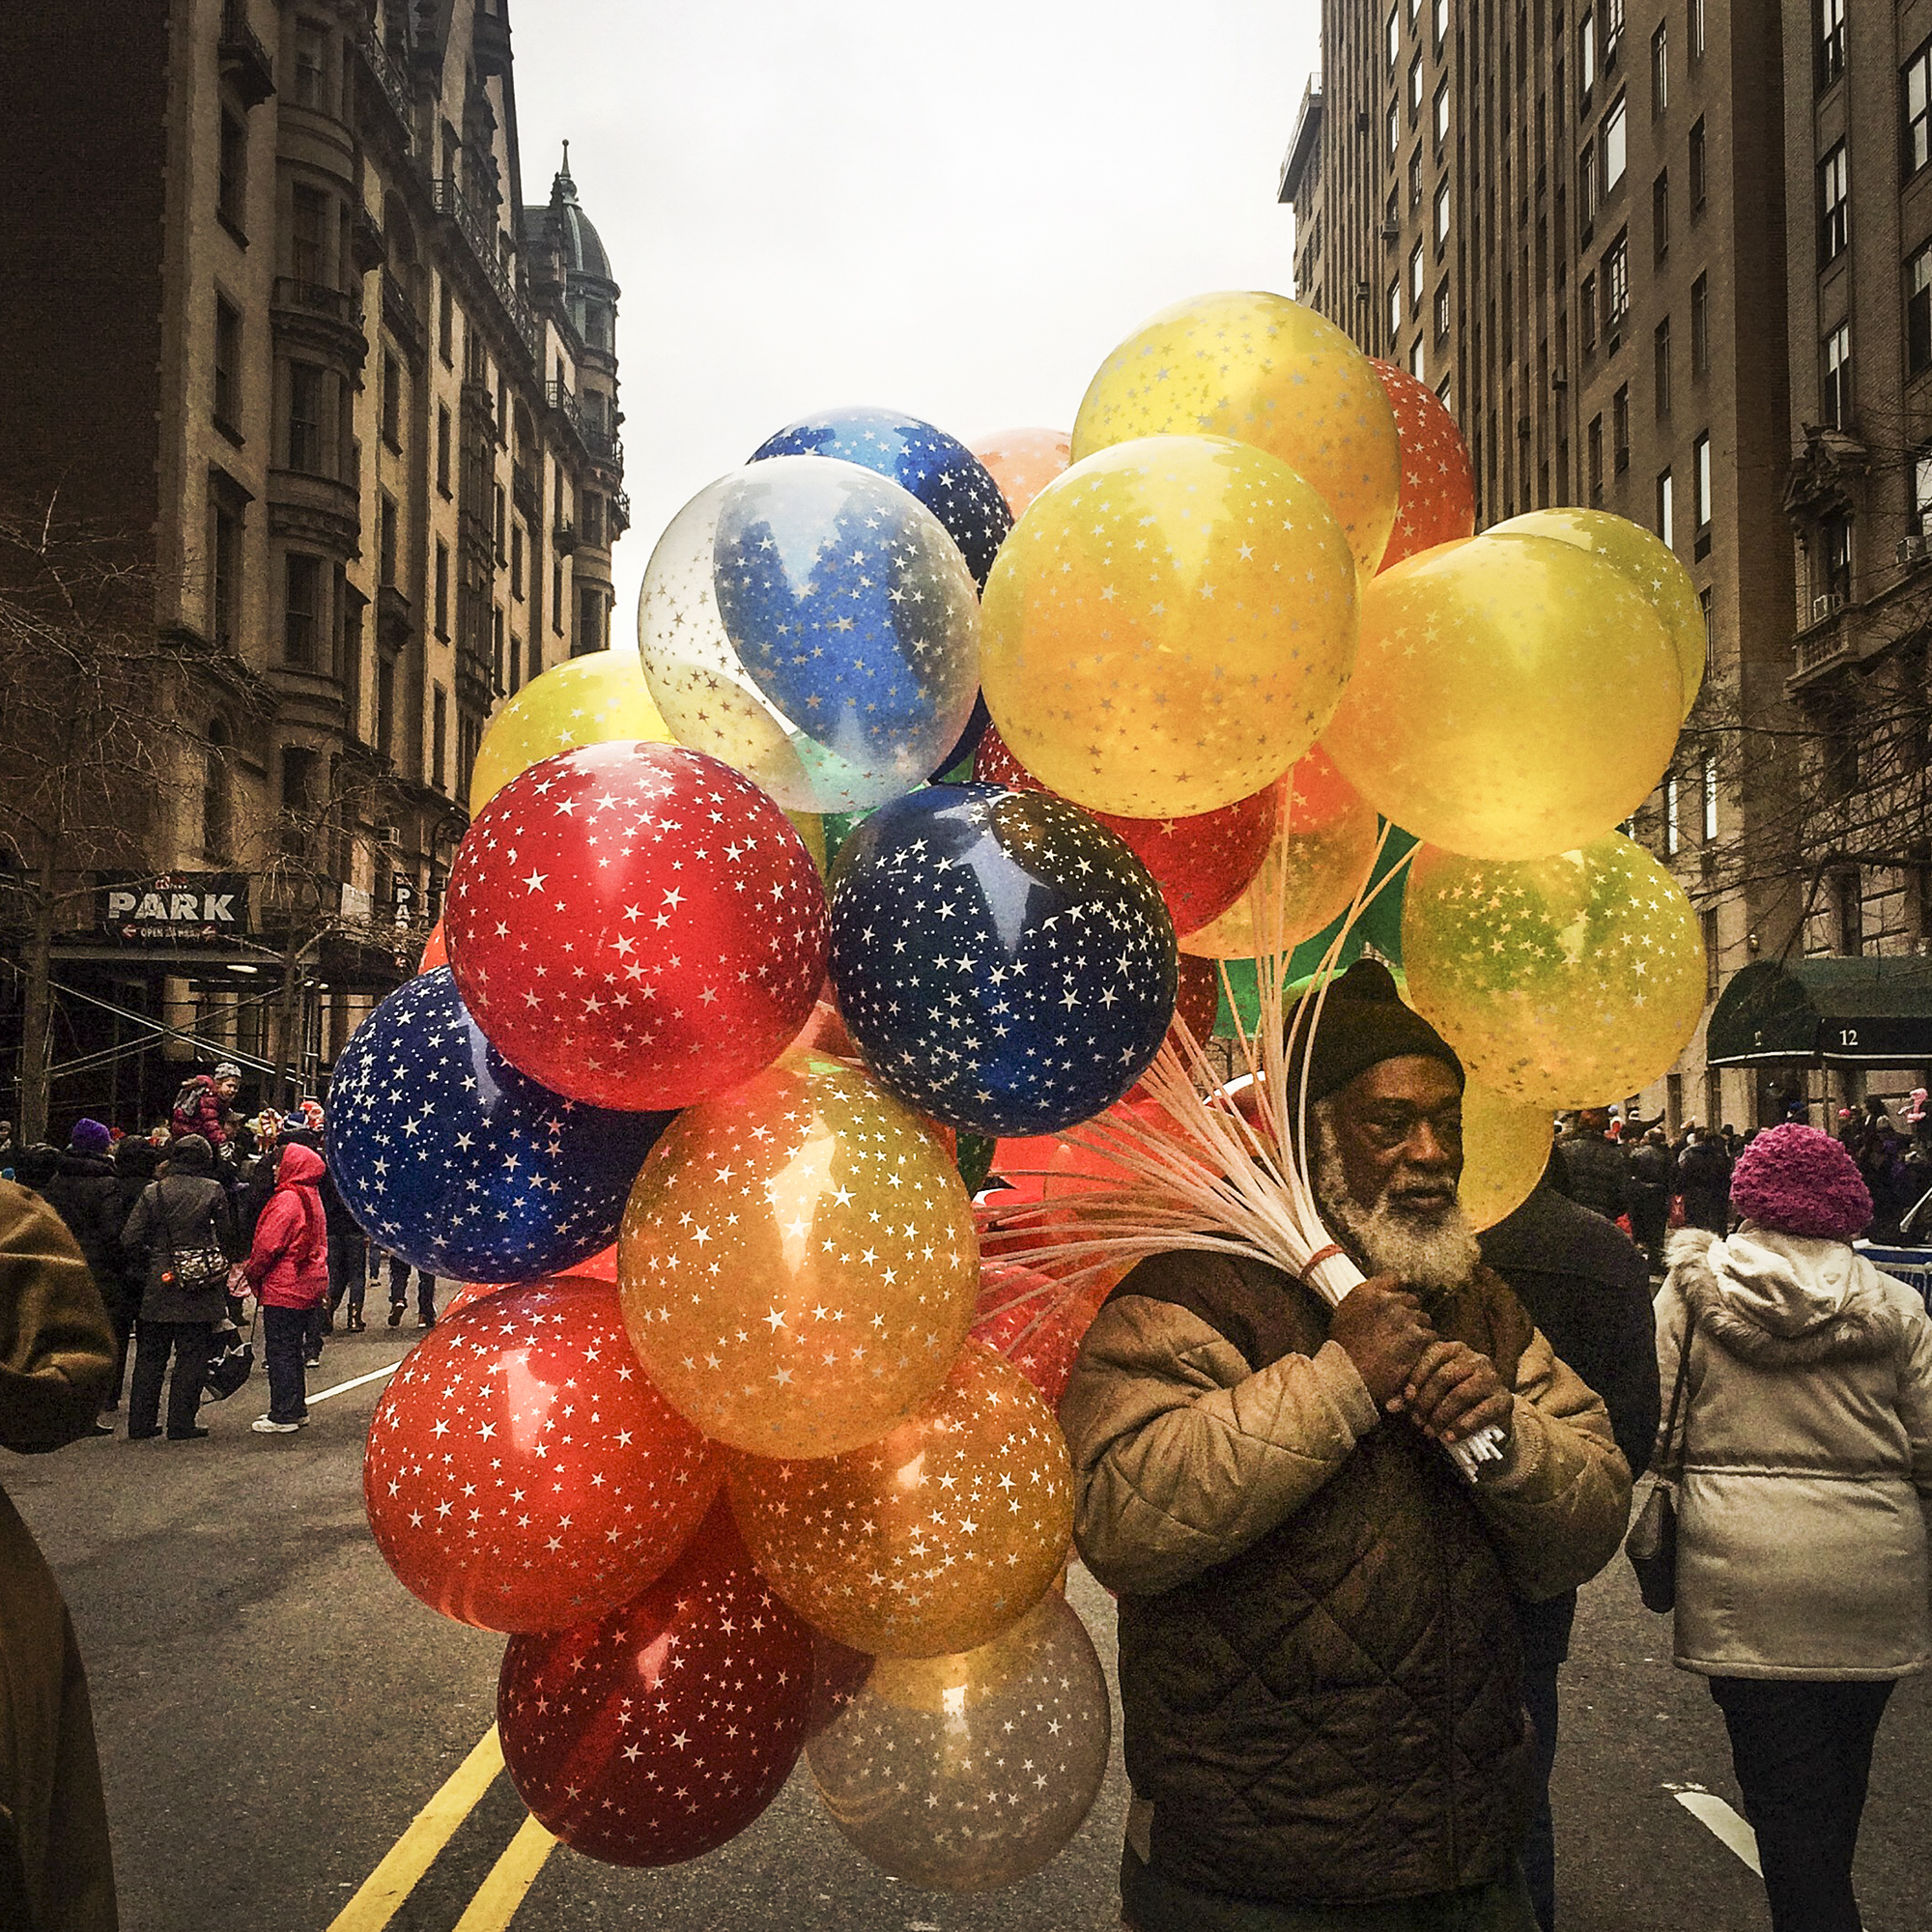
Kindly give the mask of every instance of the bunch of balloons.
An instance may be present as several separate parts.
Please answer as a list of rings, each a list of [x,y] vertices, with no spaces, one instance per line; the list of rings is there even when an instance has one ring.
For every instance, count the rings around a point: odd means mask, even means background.
[[[430,1606],[508,1637],[497,1706],[507,1764],[533,1814],[582,1851],[631,1865],[692,1858],[747,1826],[805,1754],[830,1817],[863,1854],[916,1884],[971,1890],[1037,1871],[1080,1825],[1109,1750],[1108,1702],[1091,1639],[1056,1589],[1071,1537],[1071,1469],[1052,1410],[1106,1283],[981,1262],[966,1168],[1037,1165],[1042,1201],[1117,1180],[1055,1137],[1116,1107],[1160,1111],[1137,1089],[1180,1008],[1195,1034],[1266,933],[1291,947],[1350,914],[1373,869],[1422,844],[1400,921],[1411,992],[1486,1083],[1471,1107],[1471,1183],[1492,1219],[1520,1199],[1553,1105],[1597,1100],[1662,1065],[1694,1020],[1681,893],[1612,830],[1662,776],[1699,665],[1669,553],[1594,512],[1545,513],[1476,537],[1469,463],[1444,406],[1291,300],[1257,294],[1202,297],[1154,319],[1105,359],[1066,433],[1017,429],[968,445],[885,409],[802,417],[693,499],[659,539],[639,598],[638,657],[599,654],[542,675],[501,711],[484,742],[431,969],[384,1002],[342,1052],[328,1113],[329,1159],[352,1213],[392,1254],[472,1285],[382,1397],[364,1471],[370,1523],[396,1576]],[[997,1792],[958,1769],[1016,1737],[1040,1775]]]

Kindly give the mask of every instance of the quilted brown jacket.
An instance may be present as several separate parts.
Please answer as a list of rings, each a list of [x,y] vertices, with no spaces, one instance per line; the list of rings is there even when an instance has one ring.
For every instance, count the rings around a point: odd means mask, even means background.
[[[1127,1864],[1190,1892],[1287,1906],[1414,1898],[1494,1881],[1512,1871],[1526,1816],[1532,1772],[1511,1592],[1546,1597],[1584,1581],[1614,1554],[1627,1518],[1631,1483],[1601,1402],[1550,1350],[1501,1279],[1487,1269],[1430,1307],[1437,1330],[1487,1352],[1517,1395],[1509,1460],[1474,1490],[1406,1422],[1382,1418],[1345,1350],[1326,1340],[1327,1308],[1294,1279],[1257,1261],[1178,1252],[1143,1263],[1121,1284],[1090,1330],[1060,1412],[1077,1470],[1076,1541],[1094,1575],[1118,1592],[1125,1761],[1134,1791]]]

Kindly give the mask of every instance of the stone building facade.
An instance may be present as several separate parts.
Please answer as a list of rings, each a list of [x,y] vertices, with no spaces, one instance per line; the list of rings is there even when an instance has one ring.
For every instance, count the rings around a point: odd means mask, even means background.
[[[291,1058],[313,1080],[379,993],[409,969],[464,824],[468,775],[492,707],[549,666],[610,643],[612,545],[627,527],[614,333],[618,287],[564,161],[545,204],[524,203],[507,0],[28,0],[3,30],[16,97],[6,139],[14,181],[0,329],[10,367],[39,372],[0,401],[0,488],[16,503],[45,499],[149,545],[160,631],[195,653],[170,702],[191,752],[147,829],[146,862],[157,874],[244,874],[250,882],[248,943],[215,957],[66,935],[67,978],[108,981],[119,1039],[156,1022],[194,1036],[166,1045],[171,1063],[219,1045],[257,1062]],[[275,973],[299,981],[292,1050],[258,986]],[[169,1088],[172,1064],[133,1088]]]

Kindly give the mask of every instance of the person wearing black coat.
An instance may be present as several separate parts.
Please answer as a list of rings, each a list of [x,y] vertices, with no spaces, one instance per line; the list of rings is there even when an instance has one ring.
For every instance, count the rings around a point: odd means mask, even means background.
[[[1663,1271],[1663,1246],[1668,1231],[1669,1207],[1676,1170],[1661,1128],[1648,1129],[1630,1155],[1629,1213],[1634,1237],[1647,1256],[1653,1274]]]
[[[194,1439],[209,1433],[195,1422],[216,1325],[226,1314],[225,1277],[204,1286],[183,1280],[179,1264],[192,1253],[218,1248],[229,1261],[239,1258],[240,1248],[228,1190],[213,1177],[215,1161],[211,1145],[199,1135],[185,1135],[171,1142],[161,1178],[143,1191],[123,1233],[124,1249],[146,1258],[145,1285],[137,1321],[135,1360],[128,1412],[128,1440],[156,1435],[162,1380],[172,1352],[174,1364],[168,1382],[167,1436],[172,1440]]]
[[[1685,1224],[1722,1236],[1729,1227],[1729,1188],[1732,1163],[1719,1135],[1712,1128],[1692,1127],[1689,1142],[1678,1157],[1676,1180],[1684,1200]]]
[[[1480,1236],[1481,1258],[1505,1279],[1554,1350],[1604,1401],[1618,1446],[1635,1478],[1648,1465],[1662,1408],[1647,1263],[1634,1245],[1613,1223],[1565,1198],[1553,1181],[1559,1157],[1553,1152],[1542,1183],[1515,1212]],[[1558,1672],[1568,1655],[1577,1595],[1572,1591],[1548,1601],[1518,1604],[1523,1649],[1523,1690],[1540,1746],[1540,1788],[1522,1861],[1540,1927],[1549,1932],[1555,1918],[1555,1860],[1548,1783],[1556,1752],[1559,1719]]]
[[[130,1255],[119,1238],[144,1189],[155,1179],[161,1156],[160,1151],[146,1136],[127,1134],[115,1146],[113,1152],[117,1190],[116,1295],[108,1297],[111,1316],[117,1299],[126,1316],[127,1329],[122,1340],[107,1409],[118,1409],[122,1398],[133,1328],[145,1288],[147,1255]],[[114,1317],[118,1332],[121,1317]]]
[[[1557,1140],[1556,1152],[1564,1167],[1563,1192],[1575,1203],[1613,1221],[1625,1211],[1628,1176],[1628,1154],[1621,1145],[1608,1137],[1609,1113],[1605,1108],[1582,1109],[1574,1129]]]
[[[83,1119],[75,1123],[68,1149],[60,1155],[57,1171],[43,1190],[43,1198],[55,1209],[78,1244],[107,1312],[118,1344],[117,1360],[124,1363],[134,1312],[122,1292],[120,1238],[126,1220],[114,1165],[109,1155],[112,1135],[100,1122]],[[108,1406],[118,1406],[121,1381],[117,1375]]]

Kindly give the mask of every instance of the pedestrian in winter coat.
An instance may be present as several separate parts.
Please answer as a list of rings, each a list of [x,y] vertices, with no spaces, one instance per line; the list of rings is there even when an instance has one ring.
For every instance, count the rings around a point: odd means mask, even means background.
[[[1482,1260],[1507,1282],[1551,1348],[1603,1400],[1617,1445],[1634,1478],[1647,1465],[1659,1421],[1660,1406],[1648,1262],[1615,1224],[1565,1198],[1547,1170],[1544,1180],[1521,1206],[1480,1236]],[[1555,1922],[1555,1846],[1548,1790],[1559,1732],[1559,1668],[1569,1656],[1577,1592],[1519,1605],[1525,1701],[1538,1734],[1540,1787],[1522,1862],[1540,1928],[1550,1932]]]
[[[239,1249],[228,1193],[213,1177],[213,1152],[202,1137],[188,1134],[171,1144],[161,1177],[142,1192],[123,1234],[123,1249],[147,1259],[144,1287],[136,1326],[136,1354],[128,1403],[128,1435],[130,1441],[156,1435],[161,1384],[171,1352],[174,1364],[168,1382],[167,1435],[174,1440],[200,1438],[209,1433],[195,1421],[216,1324],[226,1316],[225,1278],[198,1286],[182,1278],[180,1262],[214,1250],[231,1259]]]
[[[170,1126],[175,1137],[200,1135],[217,1155],[227,1147],[229,1138],[227,1121],[241,1087],[241,1069],[234,1062],[218,1062],[212,1075],[195,1075],[185,1082],[175,1100]]]
[[[1660,1126],[1648,1129],[1630,1154],[1629,1179],[1629,1212],[1633,1236],[1643,1251],[1651,1270],[1662,1273],[1675,1169]]]
[[[1627,1150],[1609,1137],[1610,1114],[1604,1108],[1581,1109],[1576,1126],[1555,1143],[1563,1170],[1562,1192],[1577,1204],[1613,1222],[1626,1211],[1629,1157]]]
[[[1689,1142],[1678,1158],[1676,1179],[1684,1204],[1685,1225],[1722,1236],[1729,1223],[1729,1188],[1732,1164],[1714,1129],[1692,1127]]]
[[[1657,1302],[1660,1375],[1669,1388],[1683,1367],[1684,1410],[1676,1443],[1659,1441],[1659,1466],[1680,1468],[1674,1657],[1679,1667],[1707,1676],[1729,1731],[1736,1775],[1756,1837],[1775,1932],[1855,1932],[1861,1923],[1850,1878],[1875,1736],[1894,1681],[1923,1668],[1932,1650],[1925,1509],[1932,1500],[1932,1321],[1912,1291],[1875,1269],[1848,1244],[1870,1218],[1870,1198],[1843,1148],[1813,1128],[1789,1123],[1761,1134],[1737,1161],[1731,1201],[1743,1222],[1727,1239],[1686,1229],[1670,1243],[1671,1273]]]
[[[323,1159],[312,1149],[293,1142],[284,1144],[272,1195],[259,1218],[244,1269],[261,1304],[270,1394],[270,1410],[251,1425],[258,1434],[291,1434],[307,1423],[304,1362],[309,1313],[325,1300],[328,1288],[328,1240],[320,1192]]]
[[[0,1493],[0,1925],[44,1932],[115,1932],[118,1921],[109,1833],[84,1667],[62,1594],[29,1530],[8,1499]],[[89,1434],[106,1387],[115,1344],[104,1307],[80,1253],[58,1216],[24,1189],[0,1181],[0,1447],[22,1455],[53,1451]]]
[[[58,1170],[44,1190],[44,1197],[60,1215],[79,1246],[109,1315],[117,1342],[117,1372],[104,1406],[118,1406],[122,1378],[118,1370],[124,1361],[136,1306],[123,1293],[120,1237],[126,1219],[116,1169],[110,1154],[111,1135],[104,1123],[82,1118],[72,1129],[69,1149],[61,1155]]]
[[[1371,1276],[1333,1310],[1295,1278],[1259,1261],[1179,1251],[1142,1262],[1114,1292],[1088,1333],[1060,1411],[1076,1470],[1076,1540],[1093,1574],[1119,1594],[1120,1678],[1131,1795],[1122,1865],[1123,1921],[1141,1932],[1286,1932],[1349,1924],[1532,1932],[1519,1863],[1535,1767],[1523,1712],[1515,1599],[1558,1595],[1594,1574],[1618,1548],[1630,1484],[1601,1402],[1555,1356],[1502,1280],[1484,1265],[1460,1208],[1462,1067],[1438,1033],[1401,1003],[1387,970],[1368,961],[1331,984],[1307,1058],[1315,1192],[1329,1232]],[[1501,1465],[1472,1488],[1443,1449],[1492,1424],[1507,1441]]]

